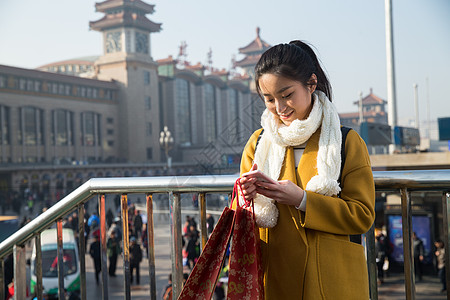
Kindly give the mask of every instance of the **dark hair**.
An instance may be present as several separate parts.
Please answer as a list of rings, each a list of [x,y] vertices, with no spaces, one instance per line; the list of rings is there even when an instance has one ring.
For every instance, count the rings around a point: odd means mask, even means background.
[[[305,86],[313,84],[310,80],[312,74],[315,74],[317,78],[316,89],[324,92],[331,102],[331,86],[328,79],[319,62],[314,52],[309,45],[302,41],[295,40],[287,44],[280,44],[272,47],[263,53],[256,66],[255,67],[255,82],[258,93],[260,94],[259,80],[262,75],[267,74],[272,74],[281,76],[300,82]]]

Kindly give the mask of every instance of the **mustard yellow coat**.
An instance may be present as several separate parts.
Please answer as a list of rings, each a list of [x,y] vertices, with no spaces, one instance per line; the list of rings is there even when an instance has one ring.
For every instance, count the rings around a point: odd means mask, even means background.
[[[340,198],[321,195],[307,190],[307,201],[306,212],[301,212],[294,207],[277,203],[279,213],[278,224],[272,229],[260,228],[261,250],[264,273],[265,299],[271,300],[288,299],[325,299],[342,300],[357,299],[369,299],[368,275],[364,250],[362,246],[349,241],[349,234],[364,234],[374,222],[375,189],[369,157],[365,143],[355,131],[351,130],[346,138],[345,147],[346,158],[342,176]],[[293,148],[287,149],[279,180],[289,180],[304,188],[310,179],[317,174],[316,161],[320,129],[309,139],[296,171]],[[241,174],[250,170],[254,156],[256,141],[262,129],[253,133],[244,150],[241,162]]]

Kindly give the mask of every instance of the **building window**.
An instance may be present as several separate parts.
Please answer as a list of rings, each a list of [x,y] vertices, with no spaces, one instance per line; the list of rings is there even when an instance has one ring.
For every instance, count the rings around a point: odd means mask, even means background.
[[[107,143],[108,143],[108,146],[113,147],[114,145],[114,141],[109,140]]]
[[[179,144],[189,146],[191,143],[191,133],[190,104],[190,100],[189,83],[187,80],[176,78],[176,89],[175,108],[176,112],[175,119],[175,128],[177,135],[177,141]]]
[[[0,144],[3,145],[9,145],[10,143],[10,108],[5,106],[0,106]]]
[[[31,79],[27,80],[27,89],[28,91],[32,91],[33,89],[33,80],[29,80]]]
[[[44,125],[43,110],[32,107],[22,107],[19,111],[20,128],[18,134],[18,139],[20,144],[27,145],[42,145],[43,139],[43,131]]]
[[[26,90],[26,80],[22,78],[20,79],[19,80],[19,89],[22,90]]]
[[[236,142],[240,142],[239,135],[239,126],[240,122],[239,117],[239,93],[238,91],[234,89],[230,89],[228,95],[228,121],[229,127],[228,127],[230,131],[229,133],[232,140]]]
[[[110,117],[109,117],[106,119],[107,123],[108,124],[114,124],[114,119]]]
[[[152,148],[150,147],[148,148],[147,149],[147,160],[152,160],[153,158]]]
[[[216,113],[216,102],[215,89],[213,85],[209,84],[204,84],[204,97],[205,103],[204,107],[206,112],[205,117],[206,143],[213,142],[216,138],[216,120],[217,122]]]
[[[39,92],[41,91],[41,82],[39,81],[34,81],[34,91]]]
[[[6,77],[2,75],[0,75],[0,88],[5,88],[6,86]]]
[[[101,144],[101,140],[100,131],[101,131],[100,124],[100,115],[96,113],[92,112],[85,112],[81,114],[81,121],[82,143],[83,146],[93,146]]]
[[[114,133],[114,129],[108,129],[107,132],[108,135],[113,135]]]
[[[74,116],[72,112],[65,110],[54,110],[52,117],[52,130],[53,136],[52,140],[54,145],[61,146],[73,145],[73,122]]]
[[[146,96],[145,101],[146,108],[147,110],[151,110],[151,98],[152,97]]]
[[[144,81],[145,85],[149,85],[150,83],[150,72],[146,71],[144,71]]]
[[[152,123],[148,122],[146,127],[146,131],[147,135],[148,136],[152,135]]]

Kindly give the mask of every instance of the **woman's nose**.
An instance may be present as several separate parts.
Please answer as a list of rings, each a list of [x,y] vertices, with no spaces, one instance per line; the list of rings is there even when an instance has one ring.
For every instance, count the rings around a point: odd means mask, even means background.
[[[284,102],[279,100],[275,100],[276,104],[276,109],[279,114],[283,113],[286,108],[286,106]]]

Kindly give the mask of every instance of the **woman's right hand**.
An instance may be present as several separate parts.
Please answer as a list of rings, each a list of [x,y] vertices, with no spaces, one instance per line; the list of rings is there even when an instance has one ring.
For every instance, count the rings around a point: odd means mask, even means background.
[[[257,179],[253,177],[249,177],[243,176],[240,179],[241,186],[242,188],[242,192],[245,197],[247,201],[249,201],[253,200],[256,196],[256,187],[255,183]],[[255,163],[249,171],[249,172],[252,171],[257,170],[257,166]]]

